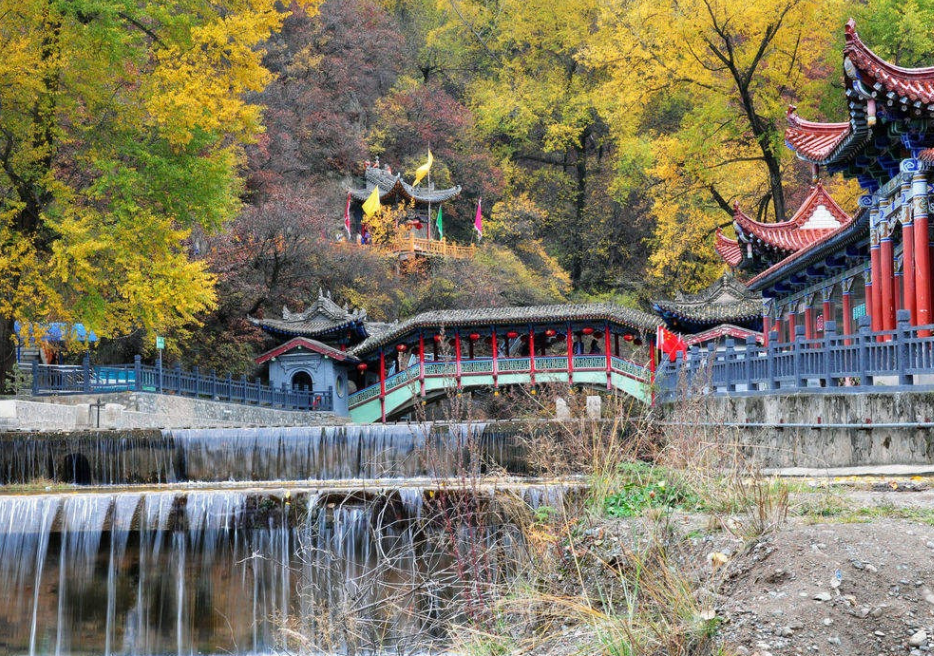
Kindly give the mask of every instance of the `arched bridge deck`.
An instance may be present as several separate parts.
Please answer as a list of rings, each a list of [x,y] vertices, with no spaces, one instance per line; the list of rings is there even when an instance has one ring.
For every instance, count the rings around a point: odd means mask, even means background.
[[[577,355],[572,358],[548,356],[534,358],[534,366],[530,357],[492,359],[486,358],[460,361],[428,362],[413,365],[385,379],[385,387],[377,383],[350,396],[350,416],[355,423],[375,422],[411,408],[420,398],[429,399],[459,390],[559,383],[588,386],[627,394],[645,403],[651,403],[651,373],[649,369],[619,357],[599,355]]]

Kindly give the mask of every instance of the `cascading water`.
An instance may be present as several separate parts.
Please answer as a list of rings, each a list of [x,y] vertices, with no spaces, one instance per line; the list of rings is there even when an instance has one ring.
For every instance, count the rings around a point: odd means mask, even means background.
[[[400,425],[391,424],[285,428],[193,429],[118,431],[94,431],[86,433],[6,434],[0,437],[0,485],[46,481],[98,485],[158,484],[184,482],[365,479],[455,475],[463,466],[466,451],[473,441],[484,461],[513,473],[525,473],[525,450],[515,442],[514,432],[493,429],[493,425]]]
[[[7,438],[0,455],[0,471],[7,482],[41,481],[52,467],[53,478],[69,481],[80,468],[87,482],[121,484],[119,488],[21,494],[0,493],[0,655],[18,656],[264,654],[282,651],[337,654],[425,653],[447,637],[445,628],[465,606],[449,603],[455,597],[479,598],[483,586],[506,573],[525,554],[521,534],[505,513],[494,510],[501,488],[470,483],[489,463],[524,470],[522,451],[502,429],[445,425],[432,428],[404,426],[176,431]],[[557,489],[528,481],[509,497],[532,506],[561,503]],[[368,486],[367,481],[337,484],[348,477],[397,479]],[[163,484],[158,490],[127,484],[145,481]],[[53,461],[70,455],[74,456],[58,469]]]

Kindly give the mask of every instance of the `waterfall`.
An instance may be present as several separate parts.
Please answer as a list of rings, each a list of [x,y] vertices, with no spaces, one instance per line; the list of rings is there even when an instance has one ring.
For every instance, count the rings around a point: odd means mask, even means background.
[[[47,482],[95,485],[169,484],[183,482],[335,480],[340,479],[395,479],[429,476],[453,476],[468,468],[499,467],[512,474],[525,473],[525,451],[515,442],[515,431],[489,428],[485,425],[405,425],[389,424],[312,427],[109,431],[89,431],[84,433],[8,434],[0,435],[0,485]]]

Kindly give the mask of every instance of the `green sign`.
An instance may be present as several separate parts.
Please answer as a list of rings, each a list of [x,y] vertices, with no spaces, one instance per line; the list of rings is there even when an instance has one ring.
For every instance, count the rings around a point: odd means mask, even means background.
[[[165,347],[165,341],[164,337],[160,336],[156,336],[156,348],[162,351]]]

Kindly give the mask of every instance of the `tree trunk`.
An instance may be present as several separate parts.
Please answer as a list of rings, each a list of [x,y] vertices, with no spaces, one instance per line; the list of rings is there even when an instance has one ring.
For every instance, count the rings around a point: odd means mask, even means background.
[[[570,273],[572,284],[576,289],[582,277],[585,232],[584,227],[586,203],[587,169],[587,161],[586,140],[589,132],[585,129],[582,133],[576,149],[576,166],[577,186],[575,196],[575,225],[570,226],[570,233],[572,249],[570,267]]]
[[[14,340],[14,319],[10,318],[0,319],[0,388],[4,394],[10,394],[16,392],[13,388],[13,374],[16,363],[16,346]]]

